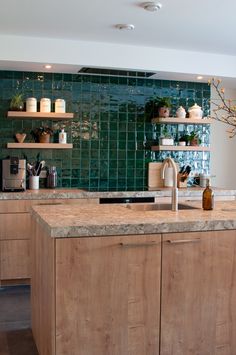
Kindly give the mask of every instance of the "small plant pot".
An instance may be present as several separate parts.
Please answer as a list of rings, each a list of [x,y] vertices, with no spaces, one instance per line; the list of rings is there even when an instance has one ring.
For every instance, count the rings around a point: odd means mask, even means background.
[[[10,111],[23,111],[24,109],[24,103],[23,103],[21,104],[20,104],[16,106],[11,105],[10,107]]]
[[[196,138],[197,139],[192,139],[190,142],[190,146],[198,146],[198,139]]]
[[[161,107],[158,109],[158,113],[159,117],[165,118],[169,117],[170,113],[170,109],[167,107]]]
[[[161,138],[160,141],[161,145],[173,146],[174,144],[174,139],[172,138]]]
[[[186,146],[186,141],[179,141],[178,145],[181,146]]]
[[[50,134],[42,134],[44,135],[40,135],[39,138],[39,143],[50,143]]]

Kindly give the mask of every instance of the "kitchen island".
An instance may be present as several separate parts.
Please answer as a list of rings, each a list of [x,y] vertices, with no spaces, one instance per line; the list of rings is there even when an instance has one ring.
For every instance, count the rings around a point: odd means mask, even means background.
[[[234,336],[236,329],[236,201],[218,202],[214,211],[203,211],[198,201],[192,204],[193,209],[177,211],[133,209],[129,205],[117,206],[102,205],[78,206],[33,206],[32,216],[34,223],[32,247],[32,326],[35,339],[40,355],[170,355],[210,354],[235,355],[236,341]]]
[[[31,256],[30,252],[31,234],[31,225],[30,210],[32,206],[39,205],[58,205],[62,204],[86,206],[87,205],[96,205],[104,203],[108,204],[112,203],[149,201],[169,202],[171,194],[171,188],[161,188],[155,191],[96,191],[92,192],[78,189],[59,189],[50,189],[28,190],[24,192],[0,192],[0,285],[15,285],[20,283],[29,284],[31,276],[31,267],[30,262]],[[198,187],[179,189],[179,200],[183,202],[201,199],[203,189]],[[236,195],[236,190],[229,190],[218,188],[214,188],[216,200],[234,200]]]

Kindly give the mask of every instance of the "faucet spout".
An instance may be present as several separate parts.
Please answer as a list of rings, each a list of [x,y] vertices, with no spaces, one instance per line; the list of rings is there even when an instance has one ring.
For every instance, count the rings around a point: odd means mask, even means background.
[[[177,180],[177,176],[178,172],[177,171],[177,167],[173,159],[169,157],[164,160],[162,168],[162,177],[164,180],[164,176],[165,170],[167,165],[171,165],[173,169],[173,184],[171,201],[172,205],[172,209],[173,211],[177,211],[178,209],[178,195]]]

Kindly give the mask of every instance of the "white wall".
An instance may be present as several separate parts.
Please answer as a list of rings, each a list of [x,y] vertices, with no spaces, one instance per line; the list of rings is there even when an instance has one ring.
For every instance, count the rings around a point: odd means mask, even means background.
[[[230,189],[236,189],[236,136],[233,138],[229,138],[229,134],[225,131],[231,127],[218,121],[214,121],[211,128],[211,166],[210,170],[212,175],[216,175],[216,177],[212,179],[212,185],[215,186]],[[226,87],[226,97],[235,100],[236,98],[236,90],[228,89]],[[211,99],[213,100],[218,98],[216,93],[213,88],[211,91]]]
[[[46,63],[77,66],[88,66],[112,68],[120,68],[159,72],[199,74],[210,77],[214,76],[236,78],[236,56],[224,55],[208,53],[150,47],[105,43],[43,38],[37,38],[18,36],[12,36],[0,35],[1,50],[0,53],[0,68],[7,69],[7,64],[11,62],[28,63]]]

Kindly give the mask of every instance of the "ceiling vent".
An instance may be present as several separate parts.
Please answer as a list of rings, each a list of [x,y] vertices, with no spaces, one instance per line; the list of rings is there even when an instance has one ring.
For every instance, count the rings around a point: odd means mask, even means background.
[[[133,78],[149,78],[155,74],[154,72],[148,72],[132,71],[120,70],[112,69],[98,68],[82,67],[78,72],[78,74],[98,75],[120,76],[121,76]]]

